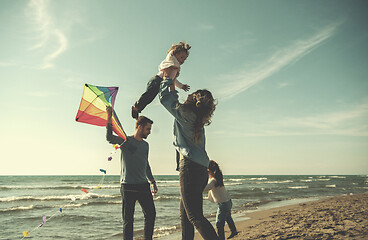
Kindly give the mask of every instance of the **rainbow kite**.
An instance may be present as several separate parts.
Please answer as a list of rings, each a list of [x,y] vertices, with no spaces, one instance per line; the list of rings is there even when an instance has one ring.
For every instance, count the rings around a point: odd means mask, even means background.
[[[113,109],[116,96],[118,91],[118,87],[104,87],[96,86],[89,84],[85,84],[81,101],[76,118],[76,122],[82,122],[94,125],[101,126],[106,126],[107,122],[107,117],[106,106],[112,106]],[[126,135],[117,116],[115,111],[113,111],[112,122],[113,130],[117,135],[126,140]]]

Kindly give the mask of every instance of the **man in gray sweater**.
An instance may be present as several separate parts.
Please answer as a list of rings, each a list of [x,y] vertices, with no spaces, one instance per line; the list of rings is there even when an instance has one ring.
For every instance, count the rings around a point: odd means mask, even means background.
[[[158,189],[150,168],[148,160],[149,146],[145,140],[150,133],[153,121],[141,115],[136,121],[135,132],[132,136],[128,136],[126,140],[118,136],[113,135],[112,125],[111,121],[112,115],[112,107],[107,107],[108,118],[107,127],[106,138],[109,143],[121,145],[121,172],[120,174],[122,202],[123,234],[123,240],[133,240],[133,228],[135,204],[137,200],[141,206],[145,218],[144,231],[144,238],[147,240],[151,240],[152,238],[156,213],[148,179],[151,183],[153,188],[153,192],[156,193]]]

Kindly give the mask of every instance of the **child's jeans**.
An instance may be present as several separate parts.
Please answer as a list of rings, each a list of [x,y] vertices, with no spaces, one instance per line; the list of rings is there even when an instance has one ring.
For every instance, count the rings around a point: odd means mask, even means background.
[[[147,84],[146,90],[141,96],[134,106],[139,109],[139,112],[143,110],[148,104],[152,102],[157,95],[158,94],[161,82],[163,79],[160,77],[156,75],[157,76],[152,77]]]
[[[220,240],[224,240],[225,238],[224,230],[225,222],[227,222],[231,232],[235,232],[237,231],[233,220],[231,216],[232,200],[231,202],[231,198],[229,201],[222,203],[218,203],[218,209],[216,219],[216,225],[219,237]]]

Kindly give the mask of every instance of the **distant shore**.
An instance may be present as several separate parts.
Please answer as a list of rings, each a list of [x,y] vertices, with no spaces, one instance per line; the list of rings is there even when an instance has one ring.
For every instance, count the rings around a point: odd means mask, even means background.
[[[361,194],[333,197],[325,198],[321,200],[314,201],[254,212],[245,215],[251,219],[237,222],[236,223],[239,233],[233,240],[254,239],[349,239],[368,239],[368,193]],[[229,236],[230,232],[227,226],[225,228],[225,237]],[[196,233],[195,240],[203,239],[198,232]]]

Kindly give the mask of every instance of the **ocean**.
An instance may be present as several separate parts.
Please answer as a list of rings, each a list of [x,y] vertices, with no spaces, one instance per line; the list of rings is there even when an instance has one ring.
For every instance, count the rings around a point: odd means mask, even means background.
[[[122,239],[121,199],[120,192],[119,176],[106,175],[103,180],[101,176],[0,176],[0,239],[22,239],[25,231],[30,233],[27,238],[40,239]],[[227,175],[224,179],[225,186],[231,195],[233,203],[233,218],[240,221],[247,212],[322,198],[328,196],[363,193],[368,191],[368,175],[331,176],[327,175],[285,175],[281,176],[271,175],[267,176]],[[154,197],[157,215],[156,219],[154,237],[158,239],[177,239],[180,231],[179,202],[180,198],[178,175],[170,176],[155,176],[159,191]],[[141,239],[143,232],[143,215],[138,202],[136,206],[134,227],[135,239]],[[217,205],[208,201],[204,200],[204,214],[214,225]],[[43,219],[46,215],[46,221],[43,226],[39,227]],[[95,188],[103,181],[101,188]],[[85,189],[88,193],[81,191]]]

